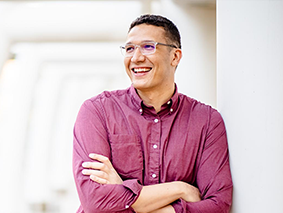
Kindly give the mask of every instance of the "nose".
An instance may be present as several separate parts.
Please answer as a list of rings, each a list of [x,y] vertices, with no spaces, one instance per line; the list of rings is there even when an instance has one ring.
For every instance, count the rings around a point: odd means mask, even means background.
[[[145,60],[145,56],[141,53],[140,48],[138,45],[135,49],[133,56],[131,57],[131,61],[134,62],[138,62],[143,61]]]

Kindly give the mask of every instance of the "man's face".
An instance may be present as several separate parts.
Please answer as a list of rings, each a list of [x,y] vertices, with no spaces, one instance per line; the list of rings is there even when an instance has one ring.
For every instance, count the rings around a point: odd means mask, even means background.
[[[174,84],[174,80],[175,64],[171,62],[174,61],[174,52],[176,49],[161,45],[157,45],[155,53],[148,55],[142,55],[139,47],[135,49],[134,55],[130,57],[125,57],[124,62],[125,68],[127,73],[130,78],[133,85],[137,90],[146,92],[147,91],[155,91],[164,92],[165,89],[172,87],[172,84]],[[133,27],[128,34],[126,43],[135,44],[139,45],[144,41],[150,41],[159,42],[167,44],[165,37],[165,32],[163,28],[144,24]]]

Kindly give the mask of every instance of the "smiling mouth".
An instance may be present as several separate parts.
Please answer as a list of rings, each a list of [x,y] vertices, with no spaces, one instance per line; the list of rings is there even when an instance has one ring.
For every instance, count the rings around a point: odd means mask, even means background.
[[[132,68],[132,71],[135,73],[144,73],[148,72],[152,70],[152,68]]]

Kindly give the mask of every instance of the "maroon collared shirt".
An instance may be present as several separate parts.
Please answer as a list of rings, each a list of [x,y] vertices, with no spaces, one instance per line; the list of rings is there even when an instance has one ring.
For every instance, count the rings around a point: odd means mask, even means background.
[[[105,92],[84,102],[78,114],[74,129],[73,172],[81,204],[78,212],[96,213],[103,212],[134,212],[131,206],[139,196],[142,186],[173,181],[184,181],[197,187],[201,191],[202,201],[189,203],[181,199],[176,201],[172,204],[176,212],[205,213],[228,213],[232,202],[232,182],[230,170],[225,126],[220,114],[214,109],[180,93],[176,90],[171,99],[163,105],[160,112],[156,113],[153,107],[145,106],[133,87],[127,89],[109,92]],[[91,153],[102,154],[110,159],[114,167],[124,181],[122,185],[114,184],[102,185],[92,181],[89,177],[82,175],[82,163],[91,159],[87,156]]]

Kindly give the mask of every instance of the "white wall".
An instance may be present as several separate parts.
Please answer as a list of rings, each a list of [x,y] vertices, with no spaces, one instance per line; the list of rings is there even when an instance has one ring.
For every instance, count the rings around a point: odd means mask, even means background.
[[[217,105],[224,118],[227,128],[230,152],[232,173],[234,184],[234,194],[233,213],[264,213],[268,212],[277,213],[283,212],[283,139],[283,13],[283,1],[279,0],[270,1],[266,0],[257,1],[245,0],[240,1],[236,0],[218,0],[217,7],[217,94]]]

